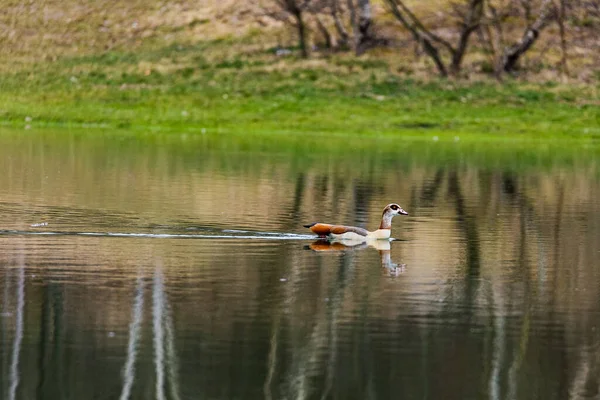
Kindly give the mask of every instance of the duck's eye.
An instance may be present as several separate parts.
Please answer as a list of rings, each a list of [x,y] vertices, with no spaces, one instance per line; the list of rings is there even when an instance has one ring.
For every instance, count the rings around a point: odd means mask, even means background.
[[[390,207],[394,210],[398,210],[399,207],[397,205],[393,205]]]

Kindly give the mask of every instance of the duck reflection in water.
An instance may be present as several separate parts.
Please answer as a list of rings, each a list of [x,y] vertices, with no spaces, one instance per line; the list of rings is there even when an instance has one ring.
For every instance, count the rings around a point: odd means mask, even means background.
[[[391,261],[391,240],[373,240],[365,241],[337,240],[332,241],[325,239],[319,239],[304,248],[319,252],[340,252],[360,250],[368,248],[375,248],[380,254],[381,265],[385,272],[393,276],[397,276],[405,272],[406,268],[406,264],[402,263],[398,264]]]

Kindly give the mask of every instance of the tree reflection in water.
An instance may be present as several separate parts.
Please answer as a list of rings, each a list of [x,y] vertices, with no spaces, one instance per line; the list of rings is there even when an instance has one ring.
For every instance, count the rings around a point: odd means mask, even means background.
[[[179,386],[177,368],[177,358],[174,341],[175,335],[171,310],[165,292],[165,286],[162,262],[156,262],[153,279],[152,289],[152,327],[154,350],[155,380],[156,399],[163,400],[167,398],[165,391],[166,386],[170,388],[170,398],[179,400]],[[137,281],[132,312],[132,321],[129,327],[129,339],[125,366],[123,371],[124,381],[120,397],[121,400],[129,399],[131,395],[131,390],[135,380],[135,364],[141,336],[140,330],[143,320],[144,290],[144,279],[140,272]]]
[[[25,268],[23,256],[20,252],[17,270],[16,285],[16,302],[14,314],[15,318],[15,330],[12,348],[12,352],[10,368],[8,399],[13,400],[15,399],[20,380],[19,362],[21,351],[21,345],[23,338],[23,331],[24,327],[23,323],[25,300]],[[7,312],[4,309],[3,314]]]
[[[227,138],[223,149],[209,139],[177,141],[173,135],[155,142],[138,140],[112,141],[97,135],[46,137],[17,134],[0,146],[0,188],[0,276],[4,289],[0,327],[0,397],[10,399],[127,398],[323,398],[546,398],[597,398],[600,355],[598,241],[600,237],[598,159],[579,154],[566,160],[517,155],[492,160],[458,145],[417,146],[384,139],[394,152],[378,153],[379,146],[338,155],[292,152],[275,155],[243,149]],[[380,245],[306,242],[306,237],[277,241],[279,233],[304,233],[301,223],[315,219],[367,226],[380,218],[381,205],[393,200],[403,203],[412,216],[396,222],[394,235],[404,240]],[[269,233],[269,240],[198,238],[136,238],[136,233],[202,234],[238,230]],[[84,236],[75,232],[126,232],[131,237]],[[40,235],[45,228],[63,235]],[[48,221],[35,229],[29,222]],[[29,237],[9,231],[32,231]]]

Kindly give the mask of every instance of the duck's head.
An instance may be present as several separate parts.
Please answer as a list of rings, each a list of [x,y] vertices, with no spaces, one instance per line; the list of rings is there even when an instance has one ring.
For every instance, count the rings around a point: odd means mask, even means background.
[[[404,211],[401,206],[395,203],[390,203],[392,204],[387,205],[384,210],[383,212],[383,216],[387,215],[392,217],[398,215],[408,215],[408,212]]]

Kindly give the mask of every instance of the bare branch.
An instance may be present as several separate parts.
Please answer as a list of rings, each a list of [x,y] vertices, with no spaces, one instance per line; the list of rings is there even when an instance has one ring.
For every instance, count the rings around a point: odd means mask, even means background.
[[[320,31],[325,41],[325,47],[329,49],[333,48],[332,47],[332,39],[331,35],[326,27],[323,22],[318,13],[313,13],[312,15],[316,22],[318,30]]]
[[[310,8],[313,4],[313,0],[271,0],[276,7],[276,11],[272,11],[272,15],[278,15],[279,20],[287,21],[292,19],[297,30],[298,40],[298,45],[300,49],[302,57],[304,58],[308,57],[307,28],[304,15]]]
[[[392,0],[397,4],[413,23],[416,29],[422,30],[423,35],[427,36],[431,41],[438,43],[442,45],[447,48],[450,52],[454,52],[454,49],[450,43],[438,36],[433,33],[424,26],[420,21],[401,0]]]
[[[468,6],[467,14],[462,24],[462,30],[460,34],[458,45],[452,56],[452,63],[451,68],[453,73],[458,73],[465,53],[466,51],[469,39],[472,33],[479,27],[483,13],[483,0],[470,0]]]
[[[456,48],[446,40],[435,34],[423,24],[420,20],[406,5],[403,0],[387,0],[386,2],[392,13],[396,18],[406,29],[410,31],[416,41],[421,44],[426,53],[433,59],[440,74],[443,76],[447,76],[447,69],[441,57],[439,46],[451,54],[450,72],[455,75],[459,73],[464,56],[466,52],[471,34],[477,30],[480,25],[482,19],[483,13],[484,0],[467,0],[463,6],[456,6],[454,10],[459,17],[459,21],[460,29],[458,42]]]
[[[340,37],[338,44],[338,47],[347,47],[349,40],[349,35],[340,19],[340,12],[342,11],[338,2],[338,0],[330,0],[330,5],[331,15],[333,19],[335,27]]]
[[[566,12],[566,0],[559,0],[559,6],[554,8],[558,9],[557,16],[557,20],[559,27],[561,47],[561,59],[560,63],[561,67],[561,73],[565,78],[568,74],[567,55],[566,30],[565,26]]]
[[[515,44],[506,50],[503,59],[503,70],[506,72],[510,72],[514,71],[521,56],[530,49],[539,37],[541,31],[555,18],[556,12],[553,2],[553,0],[544,0],[541,6],[539,15],[532,25],[527,28],[522,38]]]
[[[448,73],[437,48],[432,44],[431,39],[424,33],[410,16],[410,14],[406,14],[404,8],[400,9],[400,5],[404,5],[398,0],[386,0],[387,3],[392,13],[405,28],[412,34],[415,41],[421,44],[424,50],[433,60],[437,68],[439,73],[442,77],[446,77]]]

